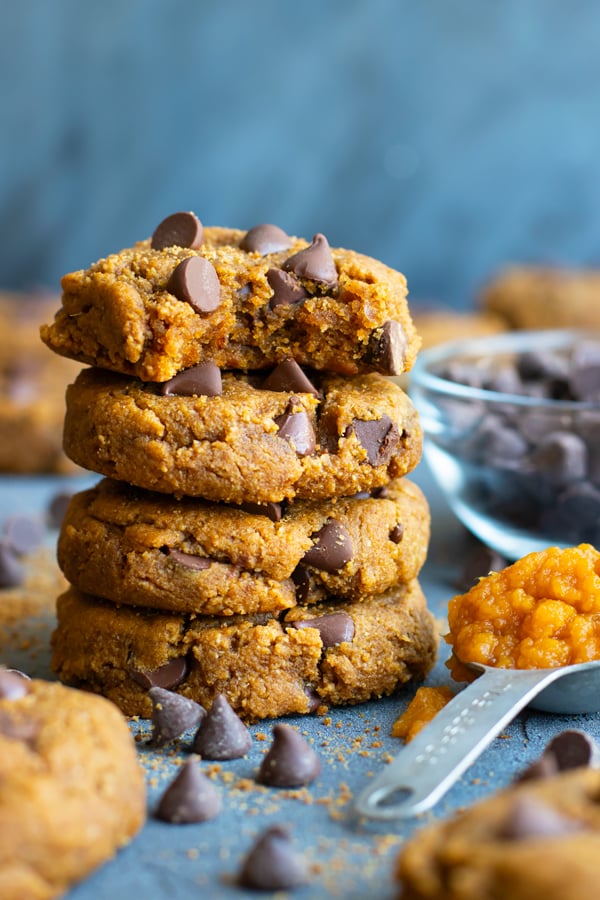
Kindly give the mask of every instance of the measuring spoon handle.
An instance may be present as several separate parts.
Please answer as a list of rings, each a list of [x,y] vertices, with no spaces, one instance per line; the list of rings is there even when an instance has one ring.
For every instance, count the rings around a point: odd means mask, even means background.
[[[538,692],[562,674],[560,669],[528,670],[486,669],[483,674],[451,700],[362,792],[356,802],[356,809],[359,814],[378,819],[395,819],[413,816],[431,807],[452,785],[493,739]]]

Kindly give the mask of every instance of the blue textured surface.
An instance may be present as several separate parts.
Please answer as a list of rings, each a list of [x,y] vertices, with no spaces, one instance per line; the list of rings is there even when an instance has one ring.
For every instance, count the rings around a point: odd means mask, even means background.
[[[73,0],[26,0],[3,7],[0,114],[0,287],[57,286],[60,276],[148,235],[163,217],[179,208],[196,210],[205,223],[247,227],[268,220],[304,237],[323,230],[334,246],[348,246],[379,257],[407,274],[413,297],[469,305],[481,281],[509,259],[599,263],[600,155],[600,9],[594,0],[505,0],[495,3],[478,0],[369,0],[306,0],[301,5],[273,0],[209,2],[205,0],[107,0],[94,4]]]
[[[185,900],[196,895],[226,900],[254,896],[234,884],[243,857],[255,838],[268,824],[281,823],[290,825],[296,848],[303,851],[314,868],[311,884],[293,893],[300,898],[340,897],[391,900],[396,894],[391,873],[404,838],[434,818],[444,816],[511,781],[516,772],[538,756],[551,736],[568,727],[582,728],[600,738],[600,715],[555,717],[526,710],[491,745],[432,812],[405,822],[386,824],[358,821],[352,812],[352,798],[402,745],[389,735],[391,724],[412,696],[414,687],[403,689],[398,696],[352,708],[330,710],[329,723],[322,717],[299,717],[288,720],[313,742],[323,761],[323,773],[308,790],[288,791],[258,787],[252,778],[270,742],[272,721],[251,726],[255,740],[247,758],[221,764],[214,781],[223,792],[223,812],[213,821],[197,825],[177,826],[160,823],[151,817],[156,800],[189,750],[189,739],[159,753],[144,746],[150,723],[146,721],[131,726],[141,739],[138,747],[148,775],[150,817],[146,826],[129,847],[68,894],[69,900],[96,900],[101,897],[128,898],[138,893],[148,900]],[[464,531],[438,494],[422,462],[414,478],[425,488],[432,509],[433,529],[430,553],[421,581],[431,608],[443,617],[464,546]],[[43,510],[61,482],[57,479],[11,479],[0,482],[0,514]],[[36,674],[47,675],[47,654],[36,652],[33,665],[27,653],[12,653],[5,661],[35,669]],[[426,683],[448,683],[443,656]]]

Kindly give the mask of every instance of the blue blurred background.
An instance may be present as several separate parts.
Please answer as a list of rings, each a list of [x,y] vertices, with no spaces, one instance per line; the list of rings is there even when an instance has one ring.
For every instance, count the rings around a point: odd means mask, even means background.
[[[256,0],[252,2],[189,0],[23,0],[2,5],[0,188],[0,288],[58,287],[60,276],[150,234],[162,217],[179,209],[194,209],[204,223],[248,227],[267,220],[308,239],[319,229],[334,246],[354,247],[406,272],[413,299],[446,302],[460,308],[471,306],[482,282],[508,261],[545,261],[578,265],[600,263],[600,7],[592,0],[346,0]]]

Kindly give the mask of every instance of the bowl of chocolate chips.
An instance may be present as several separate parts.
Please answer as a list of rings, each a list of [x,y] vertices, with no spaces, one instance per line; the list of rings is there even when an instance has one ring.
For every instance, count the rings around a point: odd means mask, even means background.
[[[513,331],[496,336],[446,343],[421,352],[410,377],[410,394],[419,412],[425,436],[424,457],[457,517],[482,541],[510,560],[552,545],[564,547],[585,542],[600,547],[600,334],[571,330]]]

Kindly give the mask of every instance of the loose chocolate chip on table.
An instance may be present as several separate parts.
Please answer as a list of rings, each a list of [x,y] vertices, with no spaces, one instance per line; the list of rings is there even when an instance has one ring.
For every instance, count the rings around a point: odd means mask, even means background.
[[[16,587],[23,583],[25,576],[25,569],[19,560],[12,546],[4,538],[0,542],[0,588],[5,588]]]
[[[207,713],[201,705],[186,697],[160,687],[151,687],[148,693],[152,704],[152,744],[156,747],[162,747],[179,737],[188,729],[196,727]]]
[[[287,249],[291,246],[292,242],[291,238],[280,227],[270,224],[263,224],[252,227],[246,234],[240,244],[241,249],[250,252],[254,252],[264,255],[281,251]]]
[[[231,707],[225,696],[221,694],[217,694],[211,707],[201,723],[194,740],[193,749],[205,759],[216,760],[229,760],[243,757],[248,751],[252,744],[252,738],[249,731]]]
[[[244,502],[239,506],[243,511],[253,515],[263,515],[267,517],[273,522],[277,522],[281,521],[284,511],[284,505],[279,502],[255,503],[251,502]]]
[[[515,799],[499,836],[511,840],[519,840],[537,837],[558,837],[582,830],[586,827],[582,823],[566,817],[544,803],[531,797],[524,797]]]
[[[178,212],[167,217],[159,224],[152,235],[151,244],[152,249],[159,250],[172,246],[178,246],[193,249],[200,247],[203,240],[203,226],[195,214],[191,212]]]
[[[272,891],[285,891],[307,883],[309,879],[308,868],[305,859],[294,850],[289,833],[282,826],[274,825],[261,834],[252,847],[244,860],[239,876],[239,886],[257,890]]]
[[[173,659],[158,669],[151,671],[132,670],[131,675],[134,680],[148,691],[151,687],[161,687],[167,689],[171,689],[176,687],[183,681],[187,674],[188,670],[188,663],[186,655]]]
[[[257,776],[257,781],[262,784],[278,787],[299,787],[311,783],[321,773],[321,763],[319,757],[303,737],[289,725],[280,724],[273,726],[273,743],[261,763]]]
[[[199,768],[196,757],[192,756],[184,762],[178,774],[164,792],[156,809],[155,816],[160,819],[175,824],[185,824],[201,822],[215,818],[221,810],[221,798],[219,793],[207,776]]]
[[[16,700],[25,695],[29,692],[29,678],[16,670],[11,670],[4,668],[0,668],[0,699]]]
[[[190,569],[201,571],[208,569],[213,564],[214,560],[210,558],[203,557],[190,554],[171,548],[166,548],[166,555],[177,563]]]
[[[214,362],[210,361],[182,371],[163,384],[161,388],[162,395],[167,396],[222,396],[222,379],[219,367]]]
[[[312,424],[305,410],[295,411],[295,406],[289,404],[287,412],[273,419],[278,427],[278,436],[290,442],[299,456],[304,456],[313,454],[316,448],[316,439]]]
[[[167,285],[167,290],[182,302],[187,302],[197,313],[209,313],[217,309],[221,301],[221,289],[219,279],[215,268],[210,261],[200,256],[192,256],[179,263],[174,270]]]
[[[366,358],[381,373],[387,375],[400,375],[404,370],[406,359],[406,354],[408,342],[404,331],[400,323],[394,320],[388,320],[381,326],[374,329],[370,336],[366,354]]]
[[[394,526],[390,532],[389,537],[392,542],[398,544],[401,542],[404,534],[404,529],[403,524],[399,523]]]
[[[51,499],[46,511],[47,524],[50,529],[59,529],[61,525],[74,492],[65,492],[56,493]]]
[[[269,302],[269,308],[272,310],[280,306],[290,306],[303,301],[308,297],[308,293],[301,283],[292,273],[288,273],[280,269],[272,268],[267,271],[266,276],[268,282],[274,293]]]
[[[18,514],[6,517],[3,527],[3,535],[16,554],[23,555],[33,551],[42,544],[45,536],[45,525],[39,517]]]
[[[561,771],[583,766],[584,767],[597,765],[599,758],[599,752],[597,744],[587,733],[577,729],[566,729],[550,740],[545,749],[543,755],[550,755],[555,759],[559,770]]]
[[[551,777],[559,771],[557,760],[553,754],[544,753],[541,757],[533,762],[514,778],[516,783],[526,781],[543,779]]]
[[[319,233],[314,235],[312,243],[306,248],[290,257],[283,263],[283,267],[286,271],[290,271],[299,277],[322,283],[329,287],[337,286],[338,276],[334,261],[328,241],[323,234]]]
[[[477,543],[469,553],[468,553],[457,581],[457,587],[466,592],[476,581],[494,571],[499,571],[508,565],[508,561],[496,551],[482,543]]]
[[[385,415],[379,419],[371,420],[364,420],[354,419],[346,429],[344,434],[345,438],[354,432],[359,442],[366,452],[369,463],[374,467],[388,463],[397,448],[400,439],[398,427],[392,421],[389,416]]]
[[[262,385],[262,389],[280,392],[292,392],[309,393],[316,397],[322,396],[306,375],[296,361],[290,358],[281,362],[277,366],[264,381]]]
[[[314,628],[319,631],[323,645],[325,648],[337,645],[343,642],[351,642],[354,636],[355,628],[353,619],[346,612],[338,612],[324,615],[308,619],[291,621],[290,625],[296,629],[309,628]]]
[[[344,525],[335,519],[330,519],[316,534],[313,538],[313,545],[305,554],[302,560],[303,564],[312,566],[320,570],[332,573],[340,571],[352,558],[353,554],[352,542],[348,531]]]

